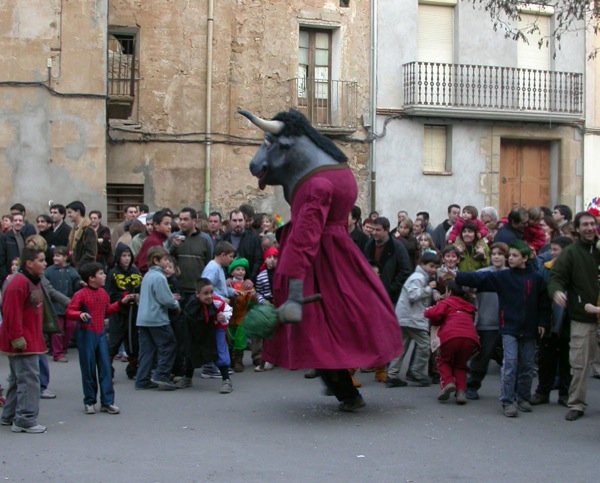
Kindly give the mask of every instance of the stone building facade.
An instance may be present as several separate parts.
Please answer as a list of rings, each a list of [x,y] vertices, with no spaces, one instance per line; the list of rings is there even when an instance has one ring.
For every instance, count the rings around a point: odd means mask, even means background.
[[[0,207],[3,212],[15,201],[23,202],[32,213],[46,211],[50,200],[63,203],[80,198],[87,206],[107,210],[110,219],[118,219],[121,207],[129,201],[144,200],[152,209],[167,206],[175,210],[187,205],[225,212],[247,201],[262,211],[286,213],[285,201],[277,190],[259,191],[247,168],[262,135],[235,111],[239,106],[266,118],[294,106],[307,114],[318,128],[332,137],[348,156],[356,174],[363,203],[367,196],[368,144],[359,141],[367,137],[360,121],[369,108],[370,10],[366,2],[302,0],[156,0],[148,3],[140,0],[19,0],[9,3],[7,15],[0,16],[0,98]]]

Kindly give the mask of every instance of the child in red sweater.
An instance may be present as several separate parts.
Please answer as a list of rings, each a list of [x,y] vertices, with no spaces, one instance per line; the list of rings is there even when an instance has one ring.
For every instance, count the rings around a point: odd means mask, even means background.
[[[440,301],[435,305],[427,308],[424,313],[425,317],[429,318],[432,325],[439,326],[437,333],[440,344],[436,359],[442,389],[438,397],[438,401],[447,401],[451,393],[456,391],[456,404],[466,404],[466,378],[468,370],[468,361],[479,348],[479,342],[473,321],[476,307],[464,298],[465,294],[464,290],[453,281],[448,281],[446,286],[449,293],[448,297]]]
[[[84,414],[94,414],[98,390],[98,380],[100,385],[101,412],[106,412],[110,414],[117,414],[121,411],[114,404],[114,392],[111,373],[111,366],[104,322],[106,316],[118,312],[120,304],[127,304],[133,299],[134,295],[130,294],[111,304],[108,293],[103,288],[106,280],[106,276],[100,263],[93,262],[84,264],[79,271],[81,278],[88,286],[74,294],[66,310],[66,318],[78,320],[77,343],[84,396]]]

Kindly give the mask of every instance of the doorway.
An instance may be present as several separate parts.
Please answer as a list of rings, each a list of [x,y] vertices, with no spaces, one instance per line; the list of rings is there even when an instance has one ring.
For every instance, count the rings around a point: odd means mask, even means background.
[[[501,139],[499,203],[500,216],[506,216],[514,207],[550,206],[550,142],[512,139]]]

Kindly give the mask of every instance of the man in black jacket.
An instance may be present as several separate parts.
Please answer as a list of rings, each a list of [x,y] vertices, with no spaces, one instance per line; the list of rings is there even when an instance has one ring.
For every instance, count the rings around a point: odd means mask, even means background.
[[[22,233],[22,229],[24,225],[24,217],[19,213],[13,214],[13,226],[11,230],[0,236],[0,283],[1,285],[11,272],[11,267],[12,261],[16,258],[20,258],[24,245],[24,238]]]
[[[49,212],[53,223],[53,231],[50,240],[50,247],[59,246],[67,246],[68,244],[71,227],[65,222],[66,212],[66,208],[61,204],[53,204],[50,208]]]
[[[242,257],[248,259],[250,270],[246,275],[247,279],[255,281],[257,275],[262,261],[262,247],[259,237],[251,230],[245,229],[245,222],[243,213],[239,210],[234,210],[229,214],[230,230],[222,236],[221,241],[226,241],[232,244],[236,249],[236,257]]]
[[[393,304],[395,305],[400,295],[404,283],[411,274],[411,265],[406,248],[398,241],[389,236],[390,223],[388,219],[384,217],[378,217],[373,223],[372,239],[367,242],[364,252],[367,259],[376,261],[379,266],[381,280],[388,293]]]
[[[348,220],[348,230],[351,237],[354,242],[359,248],[363,253],[367,243],[369,240],[369,236],[364,233],[360,228],[361,218],[361,211],[358,206],[354,205],[349,215]]]

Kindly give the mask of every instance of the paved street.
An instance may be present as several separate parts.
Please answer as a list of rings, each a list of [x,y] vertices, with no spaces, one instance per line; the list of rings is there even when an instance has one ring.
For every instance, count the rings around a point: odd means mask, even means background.
[[[41,401],[40,423],[49,426],[46,435],[12,434],[9,427],[0,427],[0,481],[121,482],[221,481],[302,482],[329,481],[337,482],[522,481],[586,482],[598,479],[598,452],[600,448],[600,380],[590,380],[589,408],[583,419],[572,423],[563,420],[566,409],[555,404],[534,407],[534,412],[510,420],[501,414],[498,400],[498,367],[494,364],[481,392],[482,399],[460,407],[453,403],[440,404],[436,401],[437,387],[423,388],[412,387],[388,389],[373,380],[373,374],[358,374],[368,406],[357,414],[338,413],[336,399],[323,395],[320,380],[304,380],[302,371],[276,370],[263,373],[246,372],[233,375],[234,393],[219,395],[220,381],[194,378],[194,387],[174,392],[136,391],[125,375],[125,364],[116,361],[116,403],[123,412],[119,415],[84,415],[76,351],[71,350],[69,364],[51,363],[51,389],[58,394],[58,399]],[[7,370],[6,358],[0,359],[0,376],[5,386]]]

